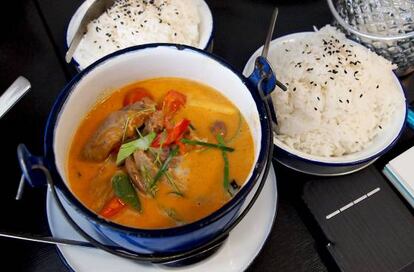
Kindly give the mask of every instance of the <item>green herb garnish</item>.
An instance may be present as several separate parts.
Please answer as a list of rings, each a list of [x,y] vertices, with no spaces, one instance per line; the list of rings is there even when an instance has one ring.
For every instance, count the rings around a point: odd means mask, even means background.
[[[129,142],[122,145],[117,155],[116,164],[118,165],[122,163],[123,161],[137,150],[142,150],[144,151],[148,149],[155,138],[156,137],[156,133],[155,132],[151,132],[145,136],[135,140]]]
[[[128,176],[128,175],[121,171],[119,172],[118,172],[113,176],[111,180],[113,189],[116,196],[120,198],[123,202],[129,205],[136,210],[140,212],[142,211],[141,206],[141,204],[137,194]]]
[[[122,139],[122,143],[124,143],[126,137],[127,131],[129,124],[131,118],[129,117],[128,117],[125,122],[124,127]]]
[[[170,192],[170,194],[174,194],[178,196],[183,197],[184,195],[175,183],[171,175],[167,170],[165,173],[165,175],[167,180],[170,185],[173,189],[175,191]]]
[[[167,158],[162,165],[154,177],[150,186],[151,189],[154,188],[156,184],[163,175],[164,175],[167,170],[168,166],[172,159],[172,158],[176,156],[178,152],[178,147],[174,147],[170,152]]]
[[[185,223],[182,219],[181,220],[177,214],[176,210],[172,208],[166,208],[162,207],[162,209],[168,217],[172,219],[176,224],[181,225]]]
[[[183,138],[181,141],[182,143],[192,145],[197,145],[209,147],[220,149],[220,150],[230,152],[232,152],[236,149],[226,146],[224,142],[222,143],[224,144],[215,144],[207,142],[200,141]],[[222,136],[221,137],[222,139]]]
[[[166,177],[168,182],[173,189],[173,191],[169,193],[172,194],[174,194],[178,196],[184,197],[184,195],[174,181],[172,176],[170,172],[166,170],[165,175]],[[162,165],[162,163],[160,159],[160,153],[156,151],[155,152],[153,148],[150,148],[149,150],[155,158],[154,163],[157,165],[155,166],[161,167]]]
[[[222,149],[222,155],[224,162],[224,169],[223,184],[225,191],[229,193],[232,197],[232,193],[229,190],[230,181],[229,180],[229,162],[226,151]],[[217,140],[220,146],[224,145],[225,143],[223,138],[222,135],[218,134],[217,136]]]

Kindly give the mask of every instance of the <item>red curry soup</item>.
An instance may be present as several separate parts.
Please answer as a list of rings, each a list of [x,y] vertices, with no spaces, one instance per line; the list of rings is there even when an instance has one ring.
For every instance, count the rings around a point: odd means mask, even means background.
[[[134,83],[117,90],[103,100],[98,102],[81,123],[72,141],[69,153],[67,169],[71,190],[84,205],[101,216],[116,223],[132,227],[148,229],[167,228],[192,222],[207,216],[220,208],[235,195],[247,178],[252,168],[254,157],[254,149],[253,140],[248,125],[239,111],[229,100],[211,87],[189,80],[177,78],[157,78]]]

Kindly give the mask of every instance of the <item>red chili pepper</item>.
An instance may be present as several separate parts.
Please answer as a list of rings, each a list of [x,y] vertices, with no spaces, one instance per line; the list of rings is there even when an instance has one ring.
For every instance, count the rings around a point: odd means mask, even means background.
[[[185,144],[184,144],[178,140],[176,142],[175,140],[175,145],[176,143],[179,149],[180,154],[182,155],[186,153],[186,148]]]
[[[100,211],[100,215],[106,218],[110,218],[118,213],[126,206],[125,203],[121,202],[123,201],[117,197],[113,197],[109,202],[105,204],[104,208]]]
[[[147,90],[143,88],[137,88],[128,92],[125,97],[123,103],[124,106],[129,106],[127,105],[133,104],[141,100],[145,97],[147,97],[151,98],[151,97]]]
[[[162,141],[162,133],[157,135],[157,136],[154,140],[151,145],[153,147],[167,146],[175,142],[178,142],[179,139],[183,137],[184,133],[188,130],[190,124],[190,120],[186,119],[183,119],[183,120],[174,126],[171,130],[167,131],[167,136],[165,140],[166,141]]]
[[[167,121],[171,120],[174,114],[185,105],[186,101],[186,96],[183,94],[179,92],[172,90],[170,90],[166,95],[164,98],[162,105],[162,110]]]

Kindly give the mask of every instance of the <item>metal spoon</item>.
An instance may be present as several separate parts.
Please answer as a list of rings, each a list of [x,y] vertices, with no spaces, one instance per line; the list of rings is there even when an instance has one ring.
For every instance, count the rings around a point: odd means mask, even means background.
[[[0,118],[10,110],[23,96],[24,95],[30,90],[31,86],[30,82],[25,78],[23,76],[19,76],[7,90],[1,95],[0,100]]]
[[[270,43],[273,36],[275,26],[278,14],[278,9],[276,6],[272,14],[271,21],[269,27],[268,32],[263,48],[261,56],[267,59],[269,48]],[[288,90],[287,89],[287,87],[283,84],[280,81],[276,80],[276,85],[284,91]]]
[[[20,240],[35,242],[50,244],[59,245],[71,245],[95,248],[93,245],[87,242],[66,239],[53,237],[49,237],[37,236],[29,234],[20,234],[5,232],[0,232],[0,237],[9,238]]]

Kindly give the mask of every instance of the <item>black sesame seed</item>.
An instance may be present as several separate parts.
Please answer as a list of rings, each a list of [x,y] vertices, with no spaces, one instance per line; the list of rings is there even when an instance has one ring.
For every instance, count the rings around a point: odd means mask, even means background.
[[[334,78],[332,77],[329,78],[332,80],[334,80]]]
[[[381,129],[382,129],[382,126],[381,125],[377,126]]]
[[[327,85],[327,81],[326,80],[324,84]]]
[[[315,81],[311,81],[310,84],[312,85],[314,82]]]
[[[350,102],[348,98],[346,101],[349,105]]]
[[[296,87],[295,88],[294,86],[293,91],[296,91]]]
[[[289,50],[287,49],[284,50],[287,52],[289,52]]]
[[[350,94],[352,91],[352,89],[349,89]]]
[[[317,97],[317,100],[320,101],[320,97]]]
[[[308,68],[307,71],[312,71],[314,69],[312,68]]]
[[[358,97],[362,98],[363,96],[363,94],[359,94],[361,95]]]
[[[377,85],[376,88],[377,90],[379,87],[379,85]]]
[[[348,71],[344,70],[344,73],[347,74],[347,72]]]
[[[328,67],[328,65],[325,65],[325,67]]]
[[[340,103],[344,103],[343,102],[340,98],[339,101]]]
[[[316,112],[318,110],[315,106],[314,109]]]

